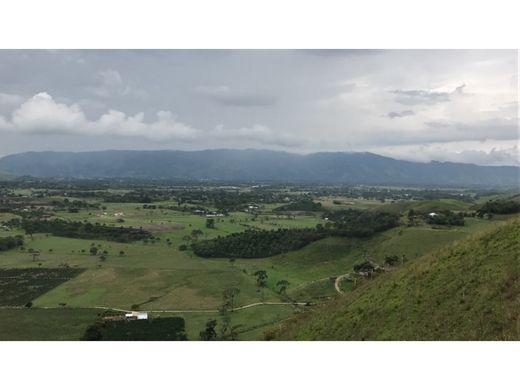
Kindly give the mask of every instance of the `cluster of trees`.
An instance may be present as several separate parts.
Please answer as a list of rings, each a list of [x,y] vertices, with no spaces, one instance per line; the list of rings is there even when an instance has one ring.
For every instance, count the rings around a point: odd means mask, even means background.
[[[217,257],[259,258],[266,257],[298,249],[312,242],[325,237],[327,233],[321,232],[316,229],[306,228],[308,229],[289,229],[267,230],[247,230],[241,233],[234,233],[230,235],[209,240],[205,240],[192,243],[191,247],[196,255],[203,257]]]
[[[425,218],[425,220],[428,224],[437,225],[460,226],[464,225],[464,213],[455,213],[451,211],[447,210],[437,213],[433,213],[433,215],[428,214]]]
[[[80,209],[99,209],[101,204],[95,203],[89,203],[85,201],[79,200],[74,200],[70,201],[69,199],[65,198],[64,200],[60,200],[56,199],[52,200],[51,204],[55,210],[68,210],[68,212],[75,213],[79,212]]]
[[[324,228],[329,231],[331,235],[354,237],[367,237],[379,232],[384,231],[397,226],[399,221],[399,215],[385,212],[373,212],[364,210],[350,209],[324,213],[324,217],[333,223],[333,225],[327,224]],[[320,225],[317,229],[323,229]]]
[[[274,209],[273,211],[276,212],[299,211],[306,211],[311,212],[324,211],[323,207],[321,203],[312,201],[312,199],[302,199],[279,207]]]
[[[131,191],[123,194],[105,193],[103,201],[109,203],[150,203],[154,201],[154,199],[151,195],[141,192]]]
[[[72,222],[60,219],[44,220],[32,220],[26,219],[22,221],[22,226],[26,234],[43,233],[49,233],[58,236],[74,238],[91,239],[101,239],[122,242],[127,242],[141,240],[151,238],[151,234],[141,228],[123,227],[113,227],[102,224],[97,224],[77,222]]]
[[[16,236],[0,237],[0,252],[2,251],[6,251],[23,245],[24,243],[24,239],[22,236],[18,235]]]
[[[93,325],[89,326],[80,340],[93,341],[188,341],[185,330],[185,320],[181,317],[170,317],[168,318],[155,318],[151,320],[143,320],[99,321]]]
[[[264,230],[250,229],[240,233],[234,233],[230,235],[209,240],[193,242],[191,247],[196,255],[203,257],[261,258],[275,255],[293,250],[299,249],[314,241],[330,236],[366,237],[391,228],[398,225],[399,215],[382,212],[373,212],[350,209],[325,214],[330,221],[324,226],[320,224],[315,228],[293,229]]]
[[[484,204],[478,208],[477,213],[478,216],[482,216],[485,214],[511,214],[520,212],[520,203],[513,200],[492,200],[494,201],[489,201]]]

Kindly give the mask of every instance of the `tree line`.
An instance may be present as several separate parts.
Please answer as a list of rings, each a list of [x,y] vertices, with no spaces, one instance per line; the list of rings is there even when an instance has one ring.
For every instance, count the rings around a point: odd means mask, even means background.
[[[73,222],[60,219],[44,220],[38,219],[32,220],[26,219],[22,221],[22,227],[28,235],[36,233],[49,233],[57,236],[73,238],[88,239],[100,239],[121,242],[127,242],[147,239],[151,237],[151,233],[140,228],[126,227],[113,227],[102,224],[83,223],[81,222]]]

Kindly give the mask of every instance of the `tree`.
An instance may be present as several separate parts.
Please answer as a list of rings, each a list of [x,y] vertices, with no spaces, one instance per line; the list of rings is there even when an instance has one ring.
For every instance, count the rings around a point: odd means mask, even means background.
[[[194,229],[193,231],[192,229],[191,235],[195,241],[196,239],[197,241],[198,236],[204,235],[203,234],[202,230],[198,229]]]
[[[393,266],[397,264],[399,260],[399,259],[397,255],[387,256],[389,255],[385,256],[384,262],[386,265]]]
[[[217,324],[217,321],[213,319],[208,321],[204,330],[199,333],[200,339],[203,341],[212,341],[216,340],[216,338],[217,334],[215,329]]]
[[[91,246],[90,250],[90,254],[93,256],[97,255],[98,251],[98,248],[95,246]]]
[[[125,254],[125,253],[122,249],[119,253],[120,256],[124,256]]]
[[[239,289],[235,287],[225,289],[223,294],[224,300],[224,306],[229,307],[232,312],[234,309],[234,305],[236,296],[240,293],[240,289]]]
[[[287,288],[288,287],[290,283],[286,280],[281,280],[276,283],[278,284],[276,284],[279,289],[279,294],[285,293]]]
[[[409,225],[414,225],[415,223],[415,213],[414,209],[410,209],[408,212],[407,216]]]
[[[259,270],[254,273],[254,276],[258,277],[257,278],[257,283],[258,287],[265,287],[266,285],[267,280],[268,276],[266,271],[264,270]]]
[[[206,221],[206,228],[210,228],[211,229],[215,228],[215,220],[212,218],[207,218]]]
[[[231,265],[231,267],[234,267],[234,264],[236,260],[235,258],[230,258],[229,261]]]

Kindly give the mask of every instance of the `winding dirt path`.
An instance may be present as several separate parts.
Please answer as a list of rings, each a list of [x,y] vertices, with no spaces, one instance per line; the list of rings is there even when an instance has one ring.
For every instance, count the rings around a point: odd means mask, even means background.
[[[337,277],[335,281],[335,289],[340,295],[344,295],[344,292],[341,290],[339,285],[341,281],[342,280],[348,277],[350,277],[350,273],[346,274],[344,274]]]

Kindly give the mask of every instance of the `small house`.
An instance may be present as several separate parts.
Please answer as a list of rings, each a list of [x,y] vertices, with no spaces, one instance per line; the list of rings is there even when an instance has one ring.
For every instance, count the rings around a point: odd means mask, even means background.
[[[141,312],[133,311],[130,313],[126,313],[125,315],[125,319],[128,320],[147,320],[148,318],[148,313],[146,312]]]

